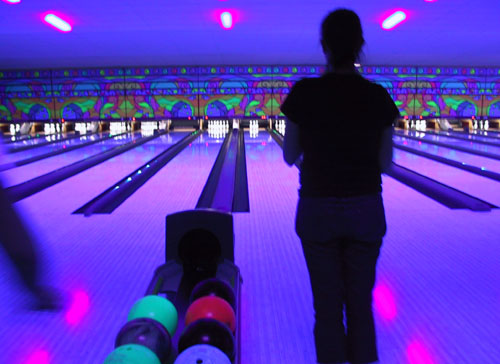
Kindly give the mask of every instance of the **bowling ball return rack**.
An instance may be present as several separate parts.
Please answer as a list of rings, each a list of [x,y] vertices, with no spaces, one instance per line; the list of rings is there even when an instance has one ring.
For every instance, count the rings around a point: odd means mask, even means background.
[[[171,214],[166,217],[166,234],[165,263],[157,268],[147,290],[145,295],[158,295],[166,298],[173,302],[178,311],[179,321],[177,331],[172,337],[172,353],[165,364],[172,364],[178,354],[177,350],[179,339],[184,329],[184,322],[185,314],[190,303],[190,294],[195,285],[202,280],[209,278],[217,278],[228,284],[233,290],[236,299],[235,310],[237,327],[234,335],[235,349],[235,354],[231,364],[241,364],[240,349],[241,337],[240,330],[241,322],[240,318],[241,314],[240,303],[242,278],[239,269],[234,263],[234,227],[232,214],[212,209],[196,209]]]

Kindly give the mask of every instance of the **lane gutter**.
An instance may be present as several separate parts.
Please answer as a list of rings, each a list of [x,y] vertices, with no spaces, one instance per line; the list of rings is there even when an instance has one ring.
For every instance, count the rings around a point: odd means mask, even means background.
[[[243,129],[232,129],[226,136],[220,150],[206,183],[197,203],[196,208],[210,208],[230,212],[249,212],[248,184],[246,167],[245,150],[244,133]]]

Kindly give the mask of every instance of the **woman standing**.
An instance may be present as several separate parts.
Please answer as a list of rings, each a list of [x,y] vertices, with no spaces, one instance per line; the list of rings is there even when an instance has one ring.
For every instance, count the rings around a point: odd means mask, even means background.
[[[364,41],[359,17],[351,10],[339,9],[330,13],[322,23],[321,42],[328,64],[328,72],[320,78],[304,79],[296,83],[281,108],[287,119],[284,146],[284,159],[291,166],[300,159],[301,165],[299,199],[296,218],[296,230],[301,240],[312,287],[316,322],[314,330],[317,359],[319,363],[372,363],[378,360],[372,305],[372,291],[374,286],[376,265],[386,228],[384,209],[381,194],[381,173],[390,167],[392,159],[392,124],[399,112],[386,90],[360,76],[354,65],[360,54]]]

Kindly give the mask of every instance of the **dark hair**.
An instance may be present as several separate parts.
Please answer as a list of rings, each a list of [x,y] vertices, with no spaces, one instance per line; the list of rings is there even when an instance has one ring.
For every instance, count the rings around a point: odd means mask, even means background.
[[[321,41],[325,53],[330,58],[327,60],[335,66],[346,65],[352,65],[359,57],[362,48],[365,42],[363,37],[363,33],[360,19],[356,13],[347,9],[337,9],[327,15],[322,24],[321,29]]]

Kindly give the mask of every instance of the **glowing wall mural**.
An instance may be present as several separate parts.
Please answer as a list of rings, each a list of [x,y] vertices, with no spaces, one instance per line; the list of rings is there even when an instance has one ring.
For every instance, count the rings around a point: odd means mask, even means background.
[[[325,72],[325,67],[321,66],[228,66],[206,67],[147,67],[127,68],[0,71],[0,121],[57,120],[109,120],[139,118],[181,118],[205,116],[214,117],[255,117],[280,115],[279,107],[286,97],[294,83],[304,77],[317,77]],[[358,69],[363,76],[385,87],[393,98],[402,115],[413,115],[455,117],[479,116],[500,117],[500,68],[412,67],[363,66]]]

